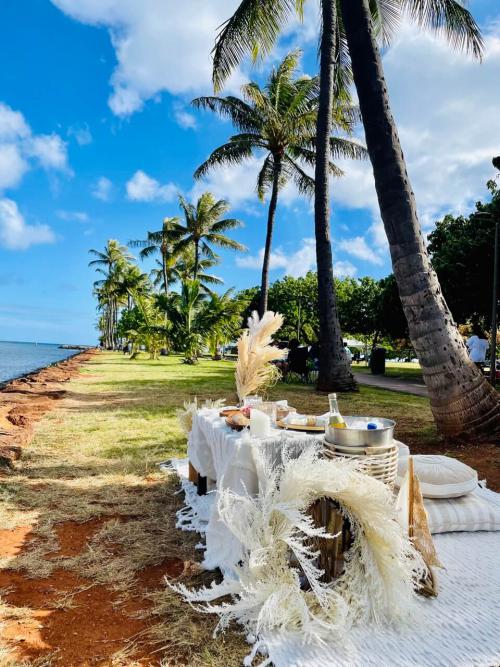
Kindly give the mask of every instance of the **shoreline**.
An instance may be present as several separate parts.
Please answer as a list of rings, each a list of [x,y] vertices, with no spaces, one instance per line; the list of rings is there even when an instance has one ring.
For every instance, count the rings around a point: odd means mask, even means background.
[[[14,462],[22,456],[22,448],[29,444],[33,436],[35,423],[48,412],[52,410],[60,399],[64,398],[67,391],[60,386],[79,374],[81,366],[92,358],[98,351],[94,348],[90,350],[81,351],[25,374],[11,379],[0,384],[0,468],[11,468]]]
[[[11,383],[19,380],[28,379],[32,376],[37,374],[46,369],[54,367],[68,360],[73,359],[84,352],[88,352],[92,350],[98,348],[89,348],[91,349],[77,351],[68,355],[68,356],[45,365],[37,367],[25,373],[20,374],[6,380],[0,380],[0,392]]]

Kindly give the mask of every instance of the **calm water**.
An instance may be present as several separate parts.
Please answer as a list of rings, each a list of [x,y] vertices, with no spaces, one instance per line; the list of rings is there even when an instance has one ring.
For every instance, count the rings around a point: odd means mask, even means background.
[[[8,342],[0,342],[0,382],[2,382],[28,373],[74,355],[77,351],[60,349],[57,344],[43,344]]]

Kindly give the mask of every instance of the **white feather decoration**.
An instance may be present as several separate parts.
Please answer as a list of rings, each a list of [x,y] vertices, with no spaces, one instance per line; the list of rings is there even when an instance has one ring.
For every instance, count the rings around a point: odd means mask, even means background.
[[[287,352],[272,345],[272,337],[283,324],[283,315],[266,310],[261,320],[255,310],[248,319],[248,329],[243,332],[238,340],[237,346],[238,350],[238,356],[236,368],[236,384],[238,396],[241,402],[248,395],[268,387],[279,377],[279,370],[269,362],[285,358]]]
[[[282,630],[299,632],[304,641],[322,642],[341,637],[352,624],[361,622],[390,623],[414,619],[417,608],[414,581],[424,570],[422,559],[397,521],[392,493],[383,483],[360,472],[355,462],[320,458],[318,445],[312,445],[293,460],[285,449],[282,466],[273,470],[268,465],[258,497],[238,496],[227,490],[220,490],[219,507],[220,518],[243,545],[246,556],[237,571],[238,580],[225,580],[220,584],[198,590],[189,590],[183,585],[172,586],[191,603],[206,603],[199,608],[203,611],[220,615],[217,630],[223,630],[234,620],[256,636],[265,631]],[[333,584],[321,582],[322,571],[315,564],[317,553],[309,546],[308,537],[322,535],[326,540],[334,537],[315,527],[307,511],[313,501],[326,497],[337,501],[351,524],[353,543],[347,555],[344,572]],[[301,570],[310,583],[310,590],[301,589]],[[230,593],[231,602],[214,604],[215,600]],[[290,551],[302,569],[290,566]]]
[[[176,414],[180,425],[184,433],[188,436],[192,429],[193,418],[199,408],[223,408],[226,399],[218,399],[214,400],[210,399],[206,399],[201,406],[198,406],[198,400],[196,396],[192,402],[184,401],[182,409],[177,409]]]

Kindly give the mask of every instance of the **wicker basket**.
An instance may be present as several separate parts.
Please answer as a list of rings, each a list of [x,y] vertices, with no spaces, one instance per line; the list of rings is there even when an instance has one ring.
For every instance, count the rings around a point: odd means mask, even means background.
[[[382,481],[392,489],[396,481],[398,465],[398,455],[399,447],[394,443],[389,446],[360,448],[356,447],[340,447],[325,441],[325,456],[329,458],[343,458],[360,459],[362,462],[362,471],[371,476]]]

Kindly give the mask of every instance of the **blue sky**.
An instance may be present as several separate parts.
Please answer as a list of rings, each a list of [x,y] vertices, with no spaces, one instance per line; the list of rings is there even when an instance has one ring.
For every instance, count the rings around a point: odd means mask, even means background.
[[[3,0],[0,4],[0,237],[0,339],[85,343],[95,342],[95,308],[92,296],[93,271],[87,267],[89,248],[102,248],[110,237],[124,242],[143,237],[147,229],[158,229],[164,216],[177,214],[176,192],[193,197],[208,189],[232,202],[232,214],[246,224],[234,236],[250,249],[245,257],[224,251],[218,273],[229,287],[242,288],[259,283],[259,253],[263,245],[266,208],[257,202],[254,191],[257,159],[239,168],[212,174],[205,183],[193,184],[192,170],[231,133],[231,126],[206,113],[194,112],[188,103],[195,95],[210,94],[210,50],[215,29],[237,5],[237,0],[187,0],[180,4],[174,0]],[[444,213],[465,211],[485,193],[484,182],[492,176],[491,157],[499,153],[498,112],[500,105],[500,9],[496,0],[474,0],[470,7],[486,32],[486,54],[482,66],[454,53],[438,41],[404,24],[384,60],[393,106],[425,230]],[[369,164],[345,164],[346,177],[332,184],[334,249],[337,274],[380,277],[390,272],[390,263],[378,213]],[[301,274],[315,266],[311,206],[292,188],[286,188],[278,213],[271,278]],[[266,64],[257,73],[244,64],[227,85],[232,93],[249,77],[260,78],[291,46],[300,45],[304,48],[304,72],[316,72],[316,5],[310,1],[304,25],[290,25],[286,37]]]

